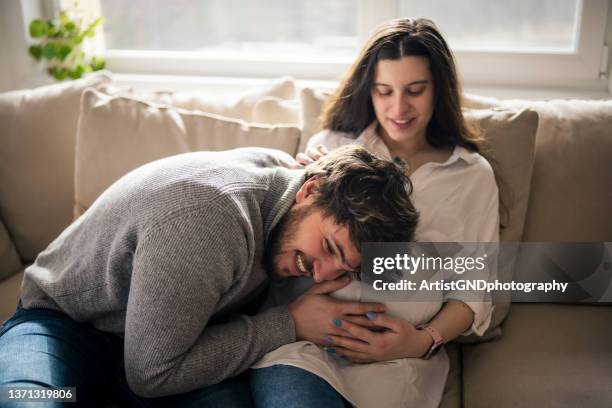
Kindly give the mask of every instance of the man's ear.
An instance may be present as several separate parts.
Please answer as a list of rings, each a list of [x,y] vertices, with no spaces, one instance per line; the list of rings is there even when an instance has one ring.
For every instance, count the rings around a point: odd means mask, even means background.
[[[304,201],[312,200],[318,192],[318,188],[319,184],[317,177],[312,177],[305,182],[300,188],[296,194],[296,203],[300,203]]]

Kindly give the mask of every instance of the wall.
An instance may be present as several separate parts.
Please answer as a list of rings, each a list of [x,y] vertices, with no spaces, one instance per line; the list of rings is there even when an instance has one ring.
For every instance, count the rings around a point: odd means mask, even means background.
[[[28,22],[36,18],[45,18],[50,15],[53,5],[53,1],[25,0],[12,0],[8,1],[0,1],[0,45],[8,58],[3,58],[0,62],[0,91],[34,87],[54,82],[44,71],[44,64],[35,62],[28,53],[29,39],[25,36]]]

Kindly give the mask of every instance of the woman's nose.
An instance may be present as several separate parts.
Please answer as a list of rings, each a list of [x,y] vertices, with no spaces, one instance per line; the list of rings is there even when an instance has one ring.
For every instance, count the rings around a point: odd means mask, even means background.
[[[397,95],[393,100],[392,113],[395,118],[399,120],[403,116],[410,111],[411,107],[410,103],[409,98],[404,95]]]

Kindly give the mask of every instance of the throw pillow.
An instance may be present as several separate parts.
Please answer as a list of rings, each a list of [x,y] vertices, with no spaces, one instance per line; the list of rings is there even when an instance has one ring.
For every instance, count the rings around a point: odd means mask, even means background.
[[[0,145],[0,215],[24,264],[32,261],[72,220],[72,209],[74,194],[74,150],[81,93],[88,87],[98,87],[111,81],[109,73],[99,73],[79,80],[46,86],[35,89],[9,92],[0,95],[0,127],[3,133]]]
[[[225,118],[218,115],[186,110],[119,95],[111,96],[92,89],[86,91],[83,95],[77,140],[75,190],[75,215],[81,215],[105,189],[122,176],[140,165],[168,156],[192,151],[205,150],[217,151],[250,146],[276,148],[295,156],[301,130],[294,126],[270,126],[249,124],[239,120]]]

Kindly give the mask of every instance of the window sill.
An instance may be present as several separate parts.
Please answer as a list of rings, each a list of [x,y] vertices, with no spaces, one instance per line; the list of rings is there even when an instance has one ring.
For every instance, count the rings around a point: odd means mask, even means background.
[[[122,86],[128,86],[142,92],[163,91],[204,91],[227,96],[240,94],[246,89],[266,84],[271,79],[263,78],[229,77],[197,76],[126,74],[113,74],[116,84]],[[605,89],[557,88],[533,87],[485,86],[472,86],[464,85],[465,92],[477,95],[506,99],[542,100],[563,98],[586,99],[611,99],[612,95]],[[317,80],[299,80],[295,81],[298,89],[308,87],[331,92],[337,85],[339,81]]]

